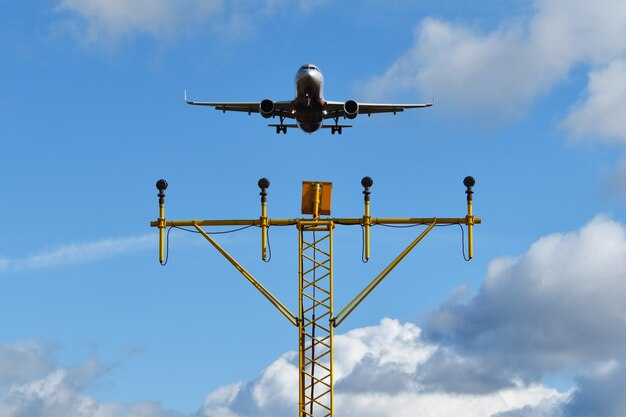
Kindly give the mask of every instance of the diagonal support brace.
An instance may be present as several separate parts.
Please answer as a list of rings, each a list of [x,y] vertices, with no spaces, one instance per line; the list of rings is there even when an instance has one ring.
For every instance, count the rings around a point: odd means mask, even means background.
[[[197,231],[223,255],[251,284],[275,307],[295,326],[298,326],[298,318],[271,293],[225,250],[212,238],[195,222],[193,225],[197,230]]]
[[[437,219],[435,218],[425,230],[399,255],[360,293],[342,310],[334,317],[330,319],[330,321],[333,327],[338,327],[356,308],[382,281],[406,256],[437,224]]]

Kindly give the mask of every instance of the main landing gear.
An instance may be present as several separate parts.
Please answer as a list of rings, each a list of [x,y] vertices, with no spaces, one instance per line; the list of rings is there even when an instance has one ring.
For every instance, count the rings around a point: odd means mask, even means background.
[[[339,117],[334,117],[335,122],[335,126],[331,126],[331,134],[333,134],[338,133],[340,136],[342,133],[342,126],[338,125]]]
[[[285,117],[281,116],[280,117],[280,124],[275,126],[276,128],[276,133],[279,134],[282,132],[284,134],[288,133],[287,132],[287,126],[284,125],[284,121]]]

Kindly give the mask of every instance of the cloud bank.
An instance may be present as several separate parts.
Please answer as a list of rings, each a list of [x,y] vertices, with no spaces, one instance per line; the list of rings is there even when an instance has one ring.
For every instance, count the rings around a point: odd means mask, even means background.
[[[505,122],[522,117],[537,98],[547,95],[557,86],[566,80],[574,68],[589,68],[589,83],[581,102],[573,108],[563,125],[576,137],[587,136],[609,138],[626,142],[626,125],[619,109],[625,104],[624,91],[626,84],[626,41],[626,8],[621,0],[604,0],[591,3],[585,0],[536,0],[534,15],[527,21],[507,21],[491,32],[483,33],[463,25],[430,18],[425,19],[416,30],[414,45],[381,75],[370,80],[364,87],[371,97],[379,98],[389,92],[410,91],[435,92],[441,105],[494,122]]]
[[[454,416],[483,417],[528,406],[535,408],[546,402],[559,402],[568,395],[539,384],[524,384],[513,381],[505,387],[481,393],[461,393],[445,389],[448,383],[455,384],[456,375],[452,372],[439,379],[436,384],[423,376],[422,368],[430,366],[430,362],[436,357],[440,347],[423,339],[419,328],[409,323],[400,324],[397,320],[383,319],[379,325],[354,330],[335,337],[335,368],[336,374],[335,403],[336,415],[357,415],[365,417]],[[287,353],[266,368],[257,380],[247,383],[239,383],[223,387],[208,395],[201,411],[206,417],[288,417],[297,413],[298,392],[297,369],[297,358],[295,353]]]
[[[540,239],[523,255],[517,258],[499,259],[491,263],[488,274],[477,295],[467,302],[452,298],[427,319],[424,327],[429,339],[451,346],[472,357],[486,359],[493,368],[528,380],[538,378],[542,373],[576,369],[597,362],[606,362],[626,356],[626,306],[623,297],[626,292],[626,233],[622,225],[604,216],[599,216],[576,232],[553,234]]]
[[[561,407],[559,416],[572,417],[598,415],[614,417],[623,415],[625,406],[622,381],[626,378],[626,304],[622,301],[626,290],[626,231],[623,225],[604,216],[599,216],[576,232],[552,234],[539,240],[524,254],[518,258],[499,259],[491,263],[487,276],[477,295],[467,301],[458,296],[452,297],[425,321],[424,331],[428,340],[442,344],[475,368],[511,380],[538,381],[550,375],[579,374],[572,397]]]
[[[164,409],[159,403],[146,401],[131,404],[111,403],[101,403],[85,393],[85,389],[101,375],[102,369],[95,360],[89,360],[83,366],[71,369],[60,366],[53,358],[50,352],[32,343],[0,344],[0,389],[0,415],[7,417],[129,417],[183,417],[181,413]]]

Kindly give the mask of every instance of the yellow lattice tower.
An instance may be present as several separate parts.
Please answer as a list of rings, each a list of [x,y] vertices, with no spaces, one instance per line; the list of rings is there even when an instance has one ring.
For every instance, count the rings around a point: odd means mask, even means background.
[[[302,221],[298,222],[299,236],[299,333],[300,411],[300,417],[324,417],[333,415],[333,328],[330,321],[333,316],[333,272],[332,261],[333,221]]]

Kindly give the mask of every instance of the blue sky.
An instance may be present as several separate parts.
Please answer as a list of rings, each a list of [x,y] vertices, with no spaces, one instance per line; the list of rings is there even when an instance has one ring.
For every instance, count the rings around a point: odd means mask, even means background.
[[[485,417],[624,415],[626,407],[620,387],[626,378],[626,310],[622,301],[626,288],[626,158],[626,7],[618,0],[594,2],[560,0],[456,2],[307,1],[27,0],[5,3],[0,18],[0,120],[3,229],[0,256],[0,414],[10,416],[293,416],[296,331],[199,236],[172,231],[170,261],[164,269],[157,262],[157,234],[147,225],[158,216],[155,180],[167,178],[166,216],[171,219],[258,217],[260,212],[257,179],[270,178],[268,213],[274,218],[298,217],[301,180],[333,181],[333,217],[357,217],[362,214],[361,177],[372,176],[372,216],[385,217],[463,216],[465,212],[464,176],[475,176],[475,214],[484,220],[475,230],[475,260],[462,260],[459,228],[437,228],[338,330],[337,412],[371,415],[468,415]],[[341,137],[325,131],[309,135],[296,130],[278,136],[259,115],[227,114],[183,104],[183,89],[196,100],[250,101],[292,99],[294,73],[302,63],[315,63],[325,75],[325,99],[400,102],[436,101],[430,109],[359,119]],[[336,306],[340,308],[413,239],[417,231],[376,228],[372,232],[372,261],[362,265],[360,230],[337,228],[335,254]],[[291,308],[297,301],[297,234],[292,229],[271,229],[272,262],[261,263],[258,229],[222,237],[218,240]]]

